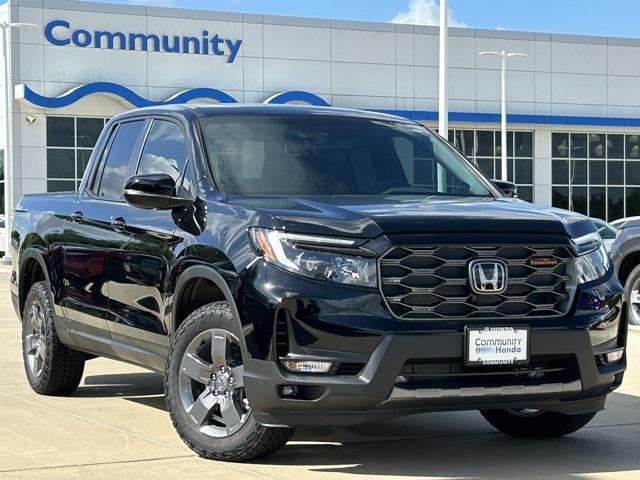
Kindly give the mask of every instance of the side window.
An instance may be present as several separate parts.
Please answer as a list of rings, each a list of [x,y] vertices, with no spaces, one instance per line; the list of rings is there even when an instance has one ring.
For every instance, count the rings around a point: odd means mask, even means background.
[[[98,197],[113,200],[118,200],[122,198],[124,184],[128,176],[130,171],[133,154],[136,150],[140,137],[145,125],[145,120],[138,120],[136,121],[126,122],[119,125],[104,162],[101,178],[97,187],[94,191]]]
[[[188,152],[186,139],[181,127],[173,122],[161,120],[154,120],[150,131],[143,149],[137,172],[138,175],[148,174],[163,173],[170,175],[177,182],[182,175],[188,158]]]

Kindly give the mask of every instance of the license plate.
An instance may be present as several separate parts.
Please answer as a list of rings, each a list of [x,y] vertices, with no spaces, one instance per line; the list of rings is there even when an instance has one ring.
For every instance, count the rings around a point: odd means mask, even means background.
[[[505,327],[493,327],[471,328],[467,327],[466,332],[466,365],[505,365],[527,363],[529,359],[529,328]]]

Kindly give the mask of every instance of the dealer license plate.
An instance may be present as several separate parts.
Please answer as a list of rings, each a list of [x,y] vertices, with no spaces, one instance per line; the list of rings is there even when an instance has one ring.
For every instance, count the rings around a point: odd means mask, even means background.
[[[471,365],[503,365],[527,363],[529,359],[529,332],[528,328],[504,327],[493,327],[471,328],[467,327],[466,332],[466,364]]]

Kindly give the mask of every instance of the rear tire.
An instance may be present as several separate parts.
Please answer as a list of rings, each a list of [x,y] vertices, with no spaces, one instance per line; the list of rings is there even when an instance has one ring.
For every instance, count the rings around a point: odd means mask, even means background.
[[[56,331],[48,286],[47,282],[43,281],[33,284],[27,296],[23,313],[22,332],[23,359],[27,378],[30,385],[35,392],[44,395],[67,395],[73,393],[77,388],[82,378],[85,361],[84,354],[69,348],[60,342]]]
[[[266,427],[256,422],[244,390],[242,357],[239,342],[240,337],[234,330],[231,310],[227,302],[213,302],[198,309],[189,315],[179,327],[172,340],[165,375],[165,392],[167,405],[174,427],[184,442],[200,456],[209,459],[231,461],[247,461],[270,455],[284,446],[293,434],[294,429]]]
[[[627,312],[627,317],[630,324],[635,325],[640,325],[640,265],[637,265],[630,273],[625,284],[625,297]]]
[[[554,412],[536,412],[530,413],[524,410],[480,410],[483,417],[498,430],[506,434],[519,438],[542,439],[564,436],[575,432],[583,427],[595,416],[597,412],[591,412],[583,414],[570,415]]]

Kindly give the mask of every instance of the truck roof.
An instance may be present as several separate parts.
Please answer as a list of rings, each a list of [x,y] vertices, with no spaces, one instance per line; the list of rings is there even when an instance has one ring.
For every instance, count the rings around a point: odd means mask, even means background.
[[[190,114],[200,118],[229,115],[284,116],[309,116],[320,115],[370,119],[377,120],[410,123],[415,123],[405,118],[380,112],[322,106],[316,106],[292,104],[173,104],[147,107],[131,110],[117,116],[113,119],[121,119],[142,114],[148,115],[171,114]]]

